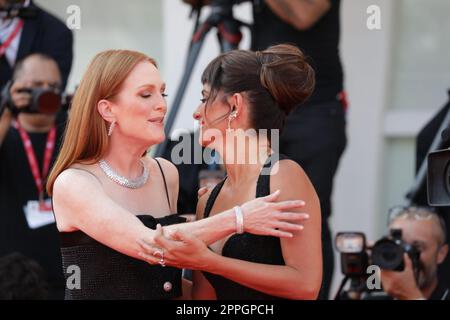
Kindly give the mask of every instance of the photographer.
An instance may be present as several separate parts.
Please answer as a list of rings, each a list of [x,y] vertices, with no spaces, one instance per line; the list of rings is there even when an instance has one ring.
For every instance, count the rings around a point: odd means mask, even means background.
[[[0,256],[6,255],[12,252],[18,252],[38,262],[47,274],[50,285],[50,298],[61,298],[64,288],[59,249],[59,241],[54,222],[54,218],[50,203],[43,187],[49,170],[52,166],[56,157],[64,127],[65,114],[61,109],[61,105],[57,104],[62,81],[57,64],[52,58],[42,54],[33,54],[16,64],[12,83],[6,87],[2,94],[3,106],[0,118]]]
[[[60,69],[62,81],[61,88],[65,88],[72,64],[73,54],[73,37],[72,33],[63,22],[36,5],[31,0],[0,0],[0,89],[10,80],[15,66],[16,62],[33,53],[43,53],[55,59]],[[13,8],[18,10],[9,10]]]
[[[416,279],[412,261],[406,252],[404,258],[404,271],[381,270],[381,280],[384,291],[392,298],[402,300],[426,299],[433,300],[449,300],[450,296],[449,289],[439,282],[437,271],[439,265],[445,260],[448,250],[448,246],[446,243],[446,229],[444,221],[431,208],[423,207],[397,207],[390,210],[389,230],[398,229],[402,230],[402,240],[408,244],[412,245],[420,252],[420,256],[418,264],[418,271]]]

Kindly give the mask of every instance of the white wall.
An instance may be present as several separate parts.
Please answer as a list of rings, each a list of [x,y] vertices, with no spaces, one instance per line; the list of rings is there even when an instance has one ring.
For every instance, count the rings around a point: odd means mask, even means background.
[[[334,214],[331,224],[334,231],[362,231],[366,233],[368,239],[376,239],[379,235],[380,207],[378,194],[382,184],[380,174],[383,146],[382,130],[384,121],[384,112],[388,87],[390,60],[390,37],[392,29],[393,1],[385,0],[375,1],[371,0],[343,1],[341,14],[342,36],[341,44],[345,73],[345,85],[349,95],[350,105],[347,131],[349,142],[338,172],[334,188]],[[367,15],[366,10],[368,6],[373,4],[380,5],[382,23],[381,30],[368,30],[366,26]],[[341,278],[339,256],[336,254],[335,283]]]
[[[348,144],[336,177],[333,200],[334,212],[331,223],[334,232],[343,231],[362,231],[366,233],[368,239],[376,239],[380,233],[379,227],[381,214],[378,194],[382,183],[380,173],[383,145],[382,129],[384,120],[383,114],[388,90],[390,55],[390,37],[392,29],[393,2],[388,0],[371,1],[367,0],[344,0],[341,9],[341,41],[342,55],[345,71],[345,86],[349,96],[350,105],[347,130]],[[379,5],[381,9],[381,30],[368,30],[366,26],[367,15],[366,10],[368,6],[374,4]],[[336,254],[334,285],[335,289],[341,277],[339,254]]]
[[[71,5],[79,5],[81,12],[81,28],[74,31],[74,59],[67,89],[72,92],[78,83],[92,58],[100,51],[110,49],[127,49],[141,51],[153,57],[159,62],[163,58],[162,35],[162,7],[161,0],[134,0],[127,2],[120,0],[37,0],[36,3],[57,16],[65,22],[68,16],[66,9]]]

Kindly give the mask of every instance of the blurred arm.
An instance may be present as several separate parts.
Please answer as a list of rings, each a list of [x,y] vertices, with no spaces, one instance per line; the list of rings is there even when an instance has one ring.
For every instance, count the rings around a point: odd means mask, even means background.
[[[0,117],[0,148],[2,145],[4,140],[10,126],[13,117],[9,109],[5,108],[2,115]]]
[[[305,30],[309,29],[313,26],[328,12],[331,7],[330,0],[265,0],[266,4],[270,7],[273,12],[284,21],[299,30]]]

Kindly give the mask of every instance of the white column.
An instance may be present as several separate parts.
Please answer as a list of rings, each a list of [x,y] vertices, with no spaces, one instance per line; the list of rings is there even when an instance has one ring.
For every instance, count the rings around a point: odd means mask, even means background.
[[[348,93],[350,104],[347,129],[348,139],[348,145],[342,160],[334,185],[333,206],[334,212],[331,221],[331,226],[334,232],[341,231],[364,231],[368,239],[375,240],[381,235],[380,222],[386,217],[386,212],[380,212],[380,191],[382,187],[383,138],[384,120],[387,98],[389,94],[391,50],[391,38],[393,31],[393,20],[395,16],[395,6],[394,1],[384,0],[357,0],[348,1],[344,0],[341,9],[341,44],[345,75],[345,86]],[[381,9],[381,30],[368,30],[366,23],[368,16],[366,9],[371,5],[378,5]],[[334,285],[335,290],[342,279],[340,265],[340,255],[336,254]]]

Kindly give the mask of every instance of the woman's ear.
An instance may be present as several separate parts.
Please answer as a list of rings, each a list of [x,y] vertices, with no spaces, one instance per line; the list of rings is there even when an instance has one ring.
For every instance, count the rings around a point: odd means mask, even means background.
[[[116,121],[115,116],[112,110],[112,106],[111,102],[105,99],[103,99],[98,102],[97,107],[98,112],[99,112],[103,119],[109,122],[113,122],[115,119]]]
[[[236,116],[237,116],[242,113],[245,108],[244,109],[244,105],[246,102],[243,95],[240,93],[234,93],[228,100],[229,103],[232,107],[232,112],[235,112]]]

